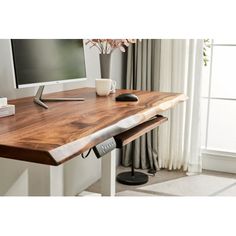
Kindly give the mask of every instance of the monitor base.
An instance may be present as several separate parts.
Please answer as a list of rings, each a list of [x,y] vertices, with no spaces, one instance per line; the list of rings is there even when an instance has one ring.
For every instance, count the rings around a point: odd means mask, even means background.
[[[40,86],[34,98],[34,102],[39,105],[45,108],[46,109],[48,109],[48,106],[43,102],[49,102],[66,101],[83,101],[86,99],[82,98],[75,98],[71,97],[67,98],[42,98],[43,90],[44,90],[44,86]]]

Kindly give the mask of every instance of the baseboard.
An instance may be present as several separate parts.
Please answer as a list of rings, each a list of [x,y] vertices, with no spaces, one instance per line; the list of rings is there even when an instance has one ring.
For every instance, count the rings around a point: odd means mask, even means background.
[[[217,171],[231,173],[236,173],[236,154],[234,153],[226,152],[222,151],[206,150],[202,150],[202,162],[203,169]]]

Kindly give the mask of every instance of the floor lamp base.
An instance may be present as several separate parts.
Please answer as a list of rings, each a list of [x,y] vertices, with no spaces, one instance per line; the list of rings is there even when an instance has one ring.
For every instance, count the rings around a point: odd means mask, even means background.
[[[128,171],[130,172],[123,172],[117,175],[117,178],[116,178],[118,182],[127,185],[139,185],[144,184],[148,182],[148,175],[145,174],[141,172],[136,172],[136,170],[133,174],[132,171]]]

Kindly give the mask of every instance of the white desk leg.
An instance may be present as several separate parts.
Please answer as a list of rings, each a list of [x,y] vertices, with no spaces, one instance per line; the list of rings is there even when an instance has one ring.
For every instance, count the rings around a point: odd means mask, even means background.
[[[112,151],[101,158],[102,165],[101,188],[101,192],[102,196],[115,196],[115,192],[116,176],[116,150],[114,150]]]
[[[57,166],[53,166],[41,165],[33,164],[29,169],[29,196],[63,196],[64,192],[63,167],[63,165]]]
[[[62,165],[58,166],[50,166],[50,196],[63,196],[64,194],[64,171],[64,166]]]

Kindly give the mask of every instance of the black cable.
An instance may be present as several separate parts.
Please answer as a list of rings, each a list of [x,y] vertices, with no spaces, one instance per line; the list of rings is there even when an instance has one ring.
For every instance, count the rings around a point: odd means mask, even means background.
[[[82,158],[84,159],[88,157],[92,149],[93,148],[90,148],[87,154],[84,156],[84,153],[81,154]]]
[[[148,173],[152,175],[152,176],[156,176],[155,175],[157,171],[156,172],[155,168],[152,168],[148,170]]]

